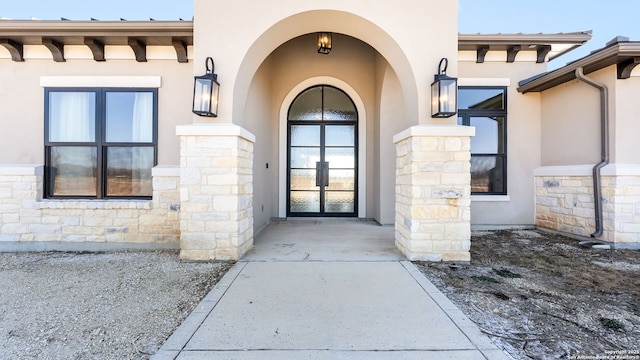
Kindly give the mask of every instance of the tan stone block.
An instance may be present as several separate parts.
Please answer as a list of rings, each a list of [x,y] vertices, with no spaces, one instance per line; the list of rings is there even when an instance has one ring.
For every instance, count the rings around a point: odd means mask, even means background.
[[[450,152],[457,152],[462,150],[462,142],[460,138],[456,137],[447,137],[444,142],[445,146],[445,151]]]
[[[442,184],[447,184],[460,185],[469,184],[471,179],[470,178],[470,174],[468,173],[444,173],[446,174],[442,174],[441,178]]]
[[[430,240],[423,241],[419,241],[416,240],[412,241],[408,241],[404,243],[404,247],[408,249],[409,249],[410,252],[415,253],[430,253],[434,252],[433,250],[433,246],[434,242]]]
[[[470,252],[446,252],[442,254],[442,261],[455,261],[466,262],[470,262],[471,259]]]
[[[451,248],[451,241],[443,240],[445,241],[433,241],[432,244],[433,252],[440,253],[453,250]]]
[[[182,249],[180,252],[180,259],[184,260],[199,261],[205,261],[212,260],[212,259],[209,254],[209,250],[190,250]]]

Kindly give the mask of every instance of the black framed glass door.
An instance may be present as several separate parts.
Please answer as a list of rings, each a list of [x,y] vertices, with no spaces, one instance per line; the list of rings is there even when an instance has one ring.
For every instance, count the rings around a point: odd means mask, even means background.
[[[316,86],[301,93],[292,104],[289,111],[288,130],[288,139],[287,216],[357,216],[357,114],[350,98],[340,90],[329,86]]]

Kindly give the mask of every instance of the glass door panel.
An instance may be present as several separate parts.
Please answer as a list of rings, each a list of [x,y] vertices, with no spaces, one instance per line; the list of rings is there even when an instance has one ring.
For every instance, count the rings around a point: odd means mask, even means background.
[[[338,89],[322,86],[305,90],[295,101],[289,110],[288,167],[288,216],[356,216],[357,206],[357,113],[350,98]]]

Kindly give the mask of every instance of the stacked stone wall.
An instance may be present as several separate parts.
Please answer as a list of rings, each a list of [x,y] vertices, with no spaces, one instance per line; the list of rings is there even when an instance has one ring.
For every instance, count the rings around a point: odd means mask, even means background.
[[[177,243],[179,239],[179,213],[178,168],[153,168],[153,200],[83,200],[43,199],[43,167],[39,165],[21,165],[19,166],[0,166],[0,242],[51,242],[132,243]]]
[[[536,226],[587,237],[595,231],[595,212],[592,176],[580,174],[565,175],[549,174],[549,170],[542,169],[537,170],[538,175],[535,179],[536,193],[536,211],[535,222]],[[632,175],[616,174],[615,170],[604,168],[602,177],[603,235],[598,239],[613,243],[619,248],[630,247],[640,247],[640,176]],[[551,169],[557,173],[558,169]]]
[[[470,130],[460,127],[451,127],[450,133],[429,135],[429,128],[415,130],[420,134],[401,136],[396,140],[396,246],[411,260],[440,261],[470,261],[470,137],[464,134]]]
[[[253,246],[253,142],[245,137],[236,135],[241,132],[240,128],[232,125],[222,125],[209,127],[193,125],[180,129],[181,141],[181,165],[180,196],[182,205],[180,221],[181,239],[181,258],[192,260],[237,260]]]

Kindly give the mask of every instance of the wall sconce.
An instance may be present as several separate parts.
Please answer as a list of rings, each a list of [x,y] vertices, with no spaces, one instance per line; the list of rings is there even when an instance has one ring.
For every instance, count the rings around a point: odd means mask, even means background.
[[[318,53],[323,54],[329,54],[332,48],[332,33],[328,32],[322,32],[318,33]]]
[[[193,105],[192,112],[200,116],[217,117],[219,92],[219,88],[220,84],[217,81],[217,74],[214,73],[214,63],[212,57],[207,57],[205,61],[206,71],[204,75],[194,77],[194,88]]]
[[[445,118],[453,116],[457,113],[457,78],[450,77],[445,74],[448,66],[448,58],[442,58],[438,66],[438,73],[434,76],[435,80],[431,85],[431,92],[432,118]]]

